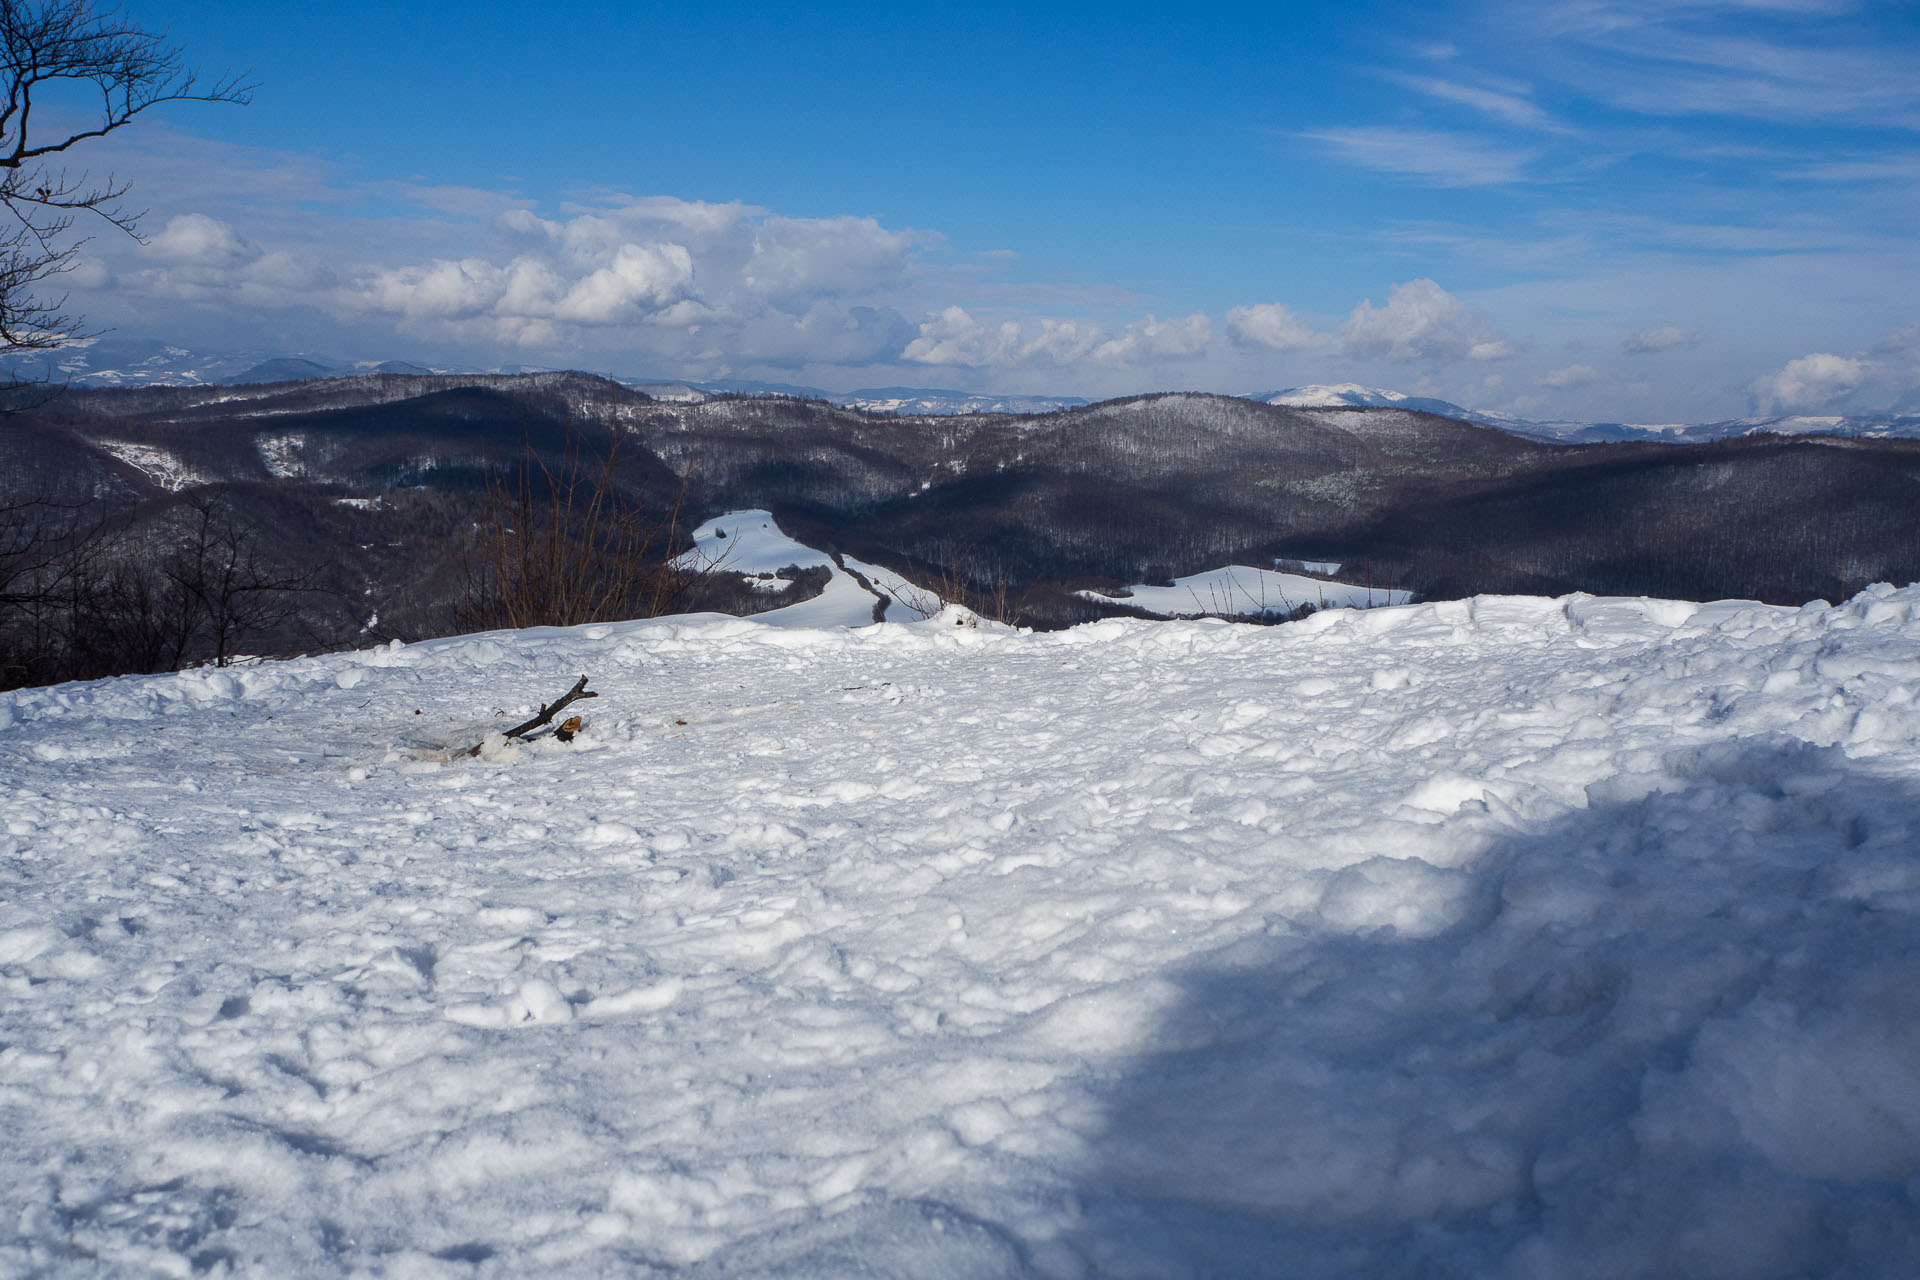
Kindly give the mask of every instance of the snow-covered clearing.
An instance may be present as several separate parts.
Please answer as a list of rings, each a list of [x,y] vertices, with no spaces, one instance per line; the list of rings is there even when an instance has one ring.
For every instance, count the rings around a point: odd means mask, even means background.
[[[1920,1245],[1920,590],[1878,589],[1835,609],[1503,598],[1324,614],[1284,628],[1111,620],[1045,636],[935,623],[825,632],[711,617],[486,635],[262,665],[24,691],[0,697],[0,1274],[917,1276],[1909,1276]],[[449,756],[587,672],[601,694],[579,739]]]
[[[826,553],[794,541],[779,528],[773,516],[763,509],[733,511],[702,523],[693,533],[694,549],[680,556],[678,562],[691,567],[746,575],[757,589],[776,590],[774,575],[785,568],[826,568],[829,582],[819,596],[753,616],[757,622],[787,627],[820,628],[864,627],[880,620],[899,622],[913,621],[937,614],[943,606],[936,594],[918,587],[889,569],[848,558],[844,567]]]
[[[207,483],[208,478],[199,474],[175,454],[159,446],[127,441],[102,440],[98,442],[102,449],[120,461],[140,471],[169,492],[177,492],[192,486]]]
[[[1305,603],[1320,608],[1366,608],[1404,604],[1411,599],[1410,591],[1336,582],[1242,565],[1233,565],[1173,580],[1170,586],[1133,585],[1127,597],[1114,597],[1090,590],[1077,593],[1082,597],[1099,602],[1124,604],[1163,617],[1193,617],[1203,615],[1226,615],[1248,617],[1289,613]],[[1338,572],[1336,563],[1326,571]]]
[[[274,478],[290,478],[306,475],[307,469],[303,453],[308,443],[304,433],[295,433],[260,437],[256,444],[264,467]]]

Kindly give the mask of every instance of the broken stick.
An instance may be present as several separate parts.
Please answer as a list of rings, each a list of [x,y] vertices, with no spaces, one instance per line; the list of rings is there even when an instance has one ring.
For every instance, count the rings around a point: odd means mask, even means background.
[[[599,696],[597,692],[587,690],[588,676],[582,675],[573,687],[562,697],[551,704],[542,704],[537,715],[521,724],[505,732],[504,736],[509,739],[518,738],[550,722],[557,713],[575,701]],[[478,756],[484,743],[473,745],[464,754],[468,756]]]

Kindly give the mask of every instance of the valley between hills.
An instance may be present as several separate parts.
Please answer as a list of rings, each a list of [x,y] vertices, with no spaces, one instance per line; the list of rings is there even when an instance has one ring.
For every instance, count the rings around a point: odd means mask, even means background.
[[[40,551],[11,561],[13,577],[45,571],[52,539],[34,537],[35,520],[72,534],[79,510],[112,526],[122,562],[178,540],[190,511],[218,504],[223,529],[244,531],[251,556],[303,590],[246,640],[251,652],[290,653],[449,633],[477,620],[459,613],[486,513],[507,473],[536,477],[526,497],[550,518],[563,481],[600,483],[610,506],[659,528],[648,555],[680,552],[698,521],[732,510],[765,509],[799,543],[876,566],[1010,621],[1045,629],[1129,611],[1128,591],[1234,565],[1268,569],[1337,562],[1343,581],[1433,600],[1496,593],[1748,598],[1781,605],[1846,598],[1873,582],[1920,578],[1920,441],[1761,434],[1686,445],[1647,440],[1568,444],[1412,409],[1377,406],[1302,407],[1191,392],[1142,396],[1044,412],[913,415],[868,412],[804,397],[728,395],[665,401],[615,381],[575,372],[460,375],[380,374],[241,386],[68,388],[6,418],[0,453],[12,548]],[[724,571],[677,599],[673,607],[748,613],[770,601]],[[108,674],[82,666],[35,677]],[[14,620],[14,645],[34,642]]]

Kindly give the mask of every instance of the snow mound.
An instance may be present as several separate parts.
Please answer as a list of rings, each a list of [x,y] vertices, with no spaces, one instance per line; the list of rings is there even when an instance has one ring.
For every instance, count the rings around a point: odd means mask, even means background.
[[[1124,604],[1160,617],[1195,617],[1205,615],[1249,617],[1287,614],[1307,603],[1319,609],[1366,608],[1405,604],[1412,599],[1409,591],[1351,584],[1240,565],[1233,565],[1174,580],[1170,586],[1133,585],[1125,597],[1112,597],[1096,591],[1081,591],[1076,594],[1095,602]],[[1310,566],[1337,573],[1338,563],[1316,562]]]
[[[1920,1235],[1920,589],[1876,588],[1838,607],[1501,597],[1320,615],[1285,628],[1113,619],[1051,635],[952,624],[798,630],[712,616],[480,635],[226,670],[111,680],[0,694],[0,1179],[0,1274],[923,1276],[1907,1276]],[[600,694],[579,737],[455,756],[586,674]]]

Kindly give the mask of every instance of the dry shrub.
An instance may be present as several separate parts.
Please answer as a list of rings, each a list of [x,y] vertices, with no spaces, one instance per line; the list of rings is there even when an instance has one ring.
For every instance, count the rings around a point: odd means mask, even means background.
[[[527,444],[514,462],[490,470],[474,548],[467,558],[465,590],[453,609],[460,630],[562,626],[656,616],[676,611],[709,570],[676,558],[691,460],[665,515],[651,514],[618,481],[624,439],[616,427],[601,450],[570,434],[558,463],[551,463]]]
[[[935,547],[933,556],[917,568],[900,571],[920,590],[916,593],[888,592],[901,605],[925,619],[936,615],[946,603],[961,604],[983,618],[1013,626],[1026,625],[1025,612],[1029,597],[1040,584],[1036,580],[1016,596],[1012,590],[1012,576],[1006,567],[972,546],[955,541],[943,541]]]

